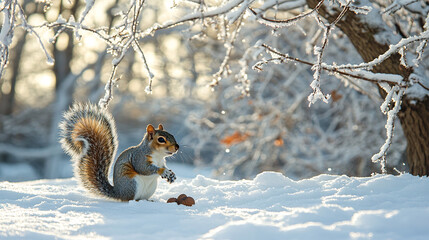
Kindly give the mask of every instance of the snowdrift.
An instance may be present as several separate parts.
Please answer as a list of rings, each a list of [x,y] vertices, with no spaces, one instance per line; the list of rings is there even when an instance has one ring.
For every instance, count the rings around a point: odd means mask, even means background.
[[[279,173],[265,172],[258,175],[252,180],[228,181],[219,181],[199,175],[192,178],[179,180],[171,185],[161,180],[158,189],[151,201],[120,203],[91,197],[80,187],[74,179],[56,180],[44,180],[16,183],[0,182],[0,238],[51,239],[244,239],[414,239],[429,239],[429,179],[417,177],[406,174],[399,176],[381,175],[365,178],[329,175],[322,175],[309,179],[294,181]],[[181,192],[196,198],[196,205],[189,207],[165,202],[168,198],[177,196]]]

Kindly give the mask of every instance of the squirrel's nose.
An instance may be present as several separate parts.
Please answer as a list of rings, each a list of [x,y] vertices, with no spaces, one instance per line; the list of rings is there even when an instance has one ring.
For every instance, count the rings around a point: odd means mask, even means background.
[[[177,144],[175,144],[175,146],[176,152],[179,148],[179,145]]]

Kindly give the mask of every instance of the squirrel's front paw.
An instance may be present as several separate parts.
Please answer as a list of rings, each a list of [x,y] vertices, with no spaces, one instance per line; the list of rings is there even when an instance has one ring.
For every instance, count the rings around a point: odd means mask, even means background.
[[[166,178],[167,182],[172,183],[176,180],[176,176],[175,176],[174,172],[173,172],[169,169],[165,169],[163,173],[161,175],[162,178]]]

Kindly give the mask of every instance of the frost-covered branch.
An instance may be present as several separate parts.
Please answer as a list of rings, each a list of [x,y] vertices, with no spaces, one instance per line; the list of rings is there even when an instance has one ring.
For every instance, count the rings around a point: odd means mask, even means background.
[[[375,73],[365,70],[361,69],[351,70],[345,69],[341,70],[334,68],[330,67],[326,64],[322,64],[321,69],[332,73],[349,77],[373,83],[386,83],[394,85],[402,82],[403,78],[402,76],[395,74]],[[306,65],[311,67],[315,65],[314,63],[297,58],[289,56],[286,54],[281,53],[277,50],[265,44],[260,45],[265,48],[269,52],[273,54],[273,59],[263,60],[258,62],[253,66],[254,70],[263,71],[262,66],[268,64],[269,62],[280,63],[289,61]]]
[[[79,20],[79,24],[80,23],[82,24],[85,18],[88,14],[92,8],[95,2],[95,0],[85,0],[86,3],[84,11],[83,11]]]
[[[419,0],[396,0],[387,7],[386,7],[382,13],[383,14],[393,14],[395,13],[402,8],[406,8],[407,6],[417,2],[419,2]]]
[[[118,40],[109,46],[109,52],[111,52],[114,57],[112,61],[112,69],[111,74],[107,83],[105,87],[105,94],[103,98],[99,100],[99,106],[106,108],[113,97],[112,93],[112,89],[115,84],[117,80],[115,77],[117,68],[118,66],[124,58],[127,51],[131,47],[139,54],[142,59],[149,78],[149,82],[146,88],[146,93],[150,94],[152,91],[152,83],[154,75],[150,69],[143,51],[139,44],[138,39],[140,38],[138,34],[139,32],[139,25],[144,4],[145,4],[145,0],[141,0],[137,1],[132,1],[127,11],[123,14],[122,21],[115,27],[121,30],[113,38]]]
[[[47,63],[51,65],[54,64],[54,60],[47,50],[43,41],[37,32],[37,31],[34,30],[33,26],[29,25],[26,19],[26,17],[24,11],[20,5],[18,5],[19,10],[19,14],[18,14],[22,23],[21,24],[22,27],[28,32],[34,35],[37,39],[39,43],[39,45],[42,49],[47,59]]]
[[[105,94],[103,98],[99,100],[99,101],[98,105],[102,108],[107,108],[108,106],[108,105],[113,98],[113,88],[119,79],[115,79],[116,69],[117,69],[117,65],[113,65],[111,73],[108,81],[105,86]]]
[[[0,35],[0,79],[1,79],[5,68],[8,62],[9,56],[9,49],[13,39],[16,27],[20,27],[27,31],[35,36],[47,59],[47,64],[53,64],[54,60],[49,53],[45,45],[37,31],[35,31],[34,27],[27,22],[26,17],[21,5],[15,0],[7,0],[2,3],[1,11],[0,11],[3,15],[3,24],[1,28]]]
[[[262,12],[263,11],[259,12],[259,13],[252,8],[249,7],[249,10],[257,17],[259,22],[268,26],[275,28],[281,28],[290,26],[298,21],[303,19],[316,13],[318,9],[323,5],[324,0],[321,0],[316,6],[315,8],[306,13],[302,13],[296,16],[289,19],[283,20],[272,19],[265,17],[261,14]],[[267,10],[267,7],[261,9]]]
[[[385,126],[386,130],[386,140],[380,149],[378,153],[373,155],[371,159],[373,162],[377,162],[381,164],[382,173],[386,174],[386,155],[388,150],[392,143],[393,134],[394,128],[394,123],[398,113],[401,107],[401,100],[405,92],[405,89],[398,86],[391,87],[386,84],[380,84],[385,90],[388,94],[386,96],[385,100],[380,108],[383,113],[387,116],[387,121]],[[393,108],[389,110],[389,105],[393,103]]]
[[[307,6],[306,5],[306,1],[304,0],[272,0],[268,1],[264,1],[262,5],[258,7],[258,11],[261,13],[266,11],[272,8],[276,8],[276,10],[287,11],[303,7]]]
[[[317,58],[316,64],[313,65],[312,69],[314,72],[313,76],[313,80],[310,86],[314,91],[308,96],[309,105],[313,104],[319,99],[327,103],[331,95],[326,95],[322,93],[320,86],[320,78],[322,67],[323,58],[322,57],[328,43],[328,40],[331,33],[335,26],[338,22],[344,15],[349,9],[350,2],[352,1],[348,1],[346,5],[343,8],[343,9],[338,16],[333,22],[329,24],[325,24],[317,15],[315,17],[318,22],[320,27],[322,28],[324,32],[322,36],[322,43],[320,47],[316,46],[314,48],[314,53]],[[319,6],[320,8],[322,1],[315,7]]]
[[[104,28],[93,29],[93,28],[83,25],[75,21],[74,17],[69,17],[71,18],[67,21],[60,15],[57,20],[56,22],[50,23],[46,23],[42,25],[34,27],[40,28],[47,27],[51,29],[59,28],[55,34],[50,40],[50,42],[54,42],[55,40],[64,30],[69,29],[73,31],[75,31],[75,36],[80,36],[82,35],[77,32],[80,30],[86,31],[93,34],[104,41],[107,45],[112,46],[115,44],[111,38],[106,32],[106,29]]]
[[[412,43],[418,42],[420,41],[427,42],[429,38],[429,30],[427,30],[419,34],[419,35],[401,39],[397,44],[391,45],[390,45],[388,50],[375,59],[371,61],[366,63],[354,64],[345,64],[334,66],[327,66],[332,68],[341,69],[371,69],[375,66],[381,63],[390,57],[394,54],[399,52],[403,48],[408,46]],[[419,46],[416,52],[422,52],[425,45],[419,45]]]
[[[196,20],[210,18],[222,15],[227,13],[231,13],[233,9],[240,6],[240,4],[245,4],[241,8],[241,10],[229,15],[229,19],[237,19],[244,11],[248,7],[256,0],[232,0],[219,7],[214,7],[206,11],[200,12],[202,11],[197,11],[186,15],[174,21],[167,21],[161,24],[155,24],[149,28],[145,31],[141,33],[140,37],[143,38],[149,35],[153,35],[156,31],[169,28],[186,23]]]
[[[226,48],[226,53],[224,59],[221,64],[218,71],[213,76],[213,80],[211,84],[210,82],[210,86],[213,87],[218,85],[220,80],[225,72],[228,72],[228,67],[227,65],[230,58],[230,56],[234,46],[233,45],[237,37],[237,35],[240,30],[242,22],[243,15],[241,15],[238,22],[237,26],[232,35],[229,41],[225,44]]]
[[[141,39],[139,25],[145,0],[141,0],[131,1],[126,12],[121,14],[123,19],[111,28],[116,30],[114,34],[107,34],[106,27],[96,28],[85,25],[85,20],[95,4],[95,0],[86,0],[85,6],[77,22],[73,15],[67,20],[62,17],[61,13],[55,22],[46,22],[38,26],[34,26],[28,23],[23,9],[16,0],[8,0],[1,3],[1,11],[3,14],[3,24],[0,34],[0,78],[7,63],[9,54],[9,47],[12,41],[14,31],[16,27],[21,27],[35,36],[47,58],[48,64],[53,64],[54,60],[49,53],[38,32],[39,29],[46,28],[55,30],[54,35],[50,40],[51,43],[55,42],[59,35],[67,29],[72,30],[76,38],[80,41],[83,31],[93,34],[105,42],[107,46],[108,52],[112,54],[114,58],[112,62],[112,69],[110,77],[107,81],[105,89],[106,89],[105,96],[100,101],[100,106],[107,107],[112,97],[112,88],[116,80],[117,67],[123,59],[128,49],[132,47],[139,55],[143,60],[144,66],[147,71],[149,80],[148,88],[150,93],[154,75],[150,69],[142,49],[139,45],[138,39]],[[19,18],[20,24],[17,23]]]

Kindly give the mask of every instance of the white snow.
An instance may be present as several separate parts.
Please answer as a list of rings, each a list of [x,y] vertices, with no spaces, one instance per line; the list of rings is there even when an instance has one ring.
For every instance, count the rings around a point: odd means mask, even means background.
[[[178,181],[172,184],[160,180],[159,186],[153,197],[153,201],[133,201],[126,203],[116,202],[90,197],[82,187],[78,187],[75,179],[53,180],[42,180],[16,183],[0,182],[0,239],[7,239],[133,239],[330,239],[429,239],[429,179],[404,174],[399,176],[379,175],[364,178],[330,175],[322,175],[308,179],[295,181],[279,173],[271,172],[264,172],[256,176],[253,180],[221,181],[188,172],[182,174],[191,178],[181,178],[181,169],[177,169]],[[195,197],[196,205],[189,207],[166,202],[167,198],[174,197],[182,193]]]

